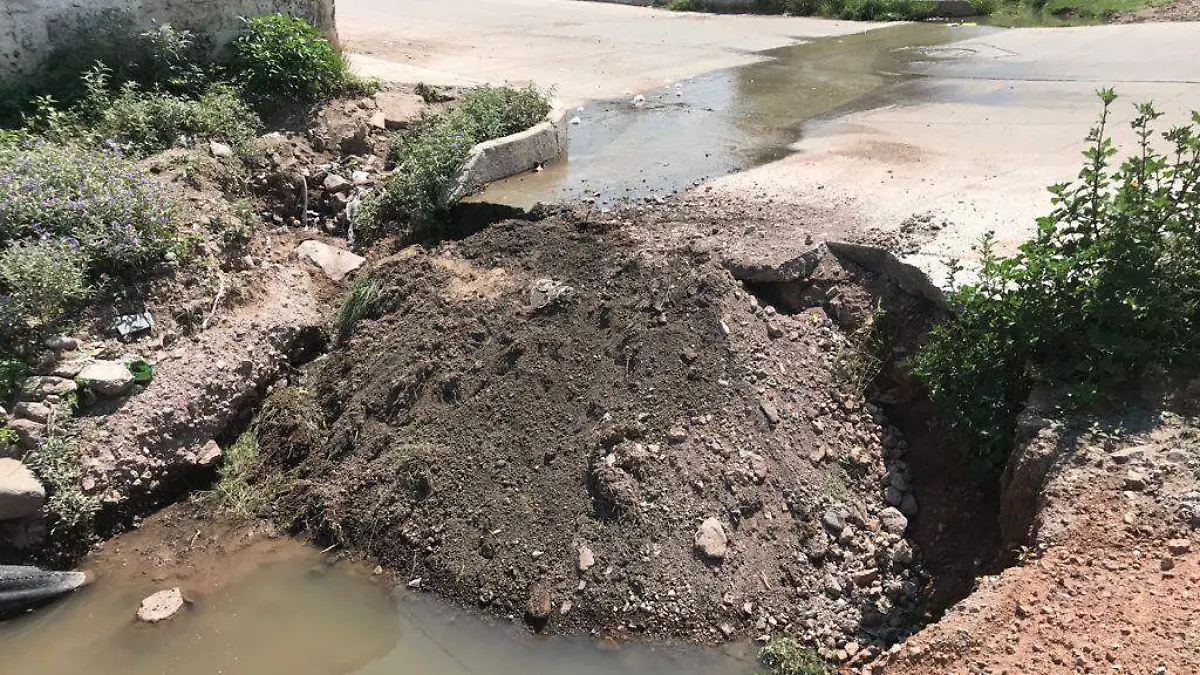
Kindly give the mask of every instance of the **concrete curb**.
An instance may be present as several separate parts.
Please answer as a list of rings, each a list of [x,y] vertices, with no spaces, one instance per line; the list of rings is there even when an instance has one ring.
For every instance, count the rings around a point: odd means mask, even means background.
[[[479,191],[488,183],[527,171],[558,157],[566,152],[568,143],[568,125],[565,121],[567,110],[555,102],[544,120],[528,130],[475,145],[460,167],[453,181],[442,197],[442,205],[447,206],[456,202],[468,195]]]
[[[929,277],[923,270],[912,264],[902,261],[889,251],[877,247],[838,241],[827,241],[826,245],[831,253],[845,258],[862,267],[892,279],[906,292],[912,295],[922,297],[940,307],[946,307],[945,293]]]

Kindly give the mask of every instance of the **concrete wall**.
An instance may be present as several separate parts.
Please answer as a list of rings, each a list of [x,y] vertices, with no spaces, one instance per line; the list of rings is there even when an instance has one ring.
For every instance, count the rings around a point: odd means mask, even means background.
[[[333,0],[0,0],[0,84],[8,84],[37,74],[52,54],[59,49],[69,49],[72,41],[80,35],[125,12],[139,27],[150,28],[157,22],[211,36],[218,53],[237,33],[240,26],[239,17],[268,13],[276,11],[305,17],[332,39],[337,40]]]

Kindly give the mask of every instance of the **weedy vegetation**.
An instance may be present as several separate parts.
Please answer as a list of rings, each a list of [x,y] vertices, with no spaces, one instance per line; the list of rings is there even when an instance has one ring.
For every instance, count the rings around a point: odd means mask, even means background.
[[[760,650],[759,659],[772,675],[826,675],[830,672],[825,663],[813,649],[802,645],[794,639],[786,638],[779,638],[772,641]]]
[[[1132,155],[1114,167],[1116,149],[1107,131],[1116,94],[1110,89],[1099,92],[1102,108],[1097,124],[1089,132],[1084,165],[1076,181],[1052,186],[1054,210],[1039,220],[1036,235],[1011,256],[997,254],[991,235],[980,244],[978,281],[953,286],[958,265],[952,265],[951,315],[933,330],[911,364],[981,470],[994,474],[1002,469],[1011,451],[1016,417],[1034,387],[1045,387],[1062,393],[1066,406],[1084,406],[1132,387],[1150,373],[1200,363],[1200,133],[1200,113],[1192,113],[1192,122],[1156,135],[1153,124],[1162,114],[1149,103],[1137,104],[1131,126],[1138,140]]]
[[[390,154],[398,169],[384,185],[382,190],[364,203],[355,218],[355,231],[359,235],[369,240],[402,230],[413,236],[436,234],[444,219],[445,213],[441,200],[457,170],[475,144],[523,131],[540,122],[550,110],[548,96],[532,88],[484,87],[467,93],[457,107],[444,113],[424,117],[409,130],[395,135],[390,144]]]

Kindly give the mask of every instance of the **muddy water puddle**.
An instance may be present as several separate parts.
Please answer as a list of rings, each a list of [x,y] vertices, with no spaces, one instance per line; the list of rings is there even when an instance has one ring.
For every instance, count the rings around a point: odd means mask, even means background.
[[[327,565],[319,552],[286,539],[217,557],[217,569],[195,569],[180,579],[173,571],[137,571],[138,555],[151,559],[156,553],[147,547],[119,562],[109,561],[94,571],[97,579],[84,590],[39,611],[0,624],[0,675],[189,675],[240,674],[263,675],[461,675],[489,673],[494,675],[641,674],[735,675],[753,672],[753,664],[745,653],[645,645],[608,646],[586,638],[537,637],[512,624],[479,618],[425,595],[390,588],[364,568],[346,563]],[[178,583],[194,603],[170,621],[155,625],[138,624],[133,617],[140,600],[153,591]]]
[[[912,63],[937,58],[921,49],[973,37],[997,29],[939,24],[903,24],[846,36],[827,38],[765,52],[763,61],[678,82],[671,82],[644,94],[645,102],[637,106],[632,96],[619,100],[593,102],[568,113],[568,119],[578,116],[579,124],[571,125],[568,156],[532,172],[495,183],[471,199],[526,208],[536,203],[586,199],[605,206],[625,199],[651,198],[691,187],[704,180],[783,158],[800,138],[806,121],[902,101],[891,89],[914,77]]]

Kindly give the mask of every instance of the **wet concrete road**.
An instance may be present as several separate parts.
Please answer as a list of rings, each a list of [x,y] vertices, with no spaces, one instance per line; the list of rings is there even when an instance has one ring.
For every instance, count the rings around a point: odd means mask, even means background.
[[[440,84],[527,82],[553,88],[557,97],[570,105],[655,88],[665,81],[673,81],[718,69],[762,61],[758,53],[812,38],[861,32],[872,27],[864,23],[764,16],[718,16],[672,12],[619,5],[568,0],[338,0],[337,8],[339,32],[359,71],[391,80]]]
[[[857,105],[846,105],[814,118],[797,111],[791,154],[753,169],[712,179],[698,193],[755,211],[798,212],[815,209],[824,223],[799,223],[817,233],[835,221],[837,230],[897,229],[908,216],[924,213],[948,224],[915,258],[935,274],[945,256],[971,258],[971,246],[988,230],[996,230],[1002,244],[1014,246],[1032,232],[1035,218],[1050,208],[1046,185],[1071,179],[1078,173],[1083,140],[1099,109],[1094,90],[1112,85],[1120,95],[1112,126],[1119,141],[1127,141],[1133,102],[1151,100],[1167,113],[1162,126],[1186,120],[1192,109],[1200,109],[1200,22],[963,33],[964,40],[926,50],[926,59],[908,60],[886,88],[873,90]],[[752,67],[763,59],[761,52],[801,40],[878,28],[873,25],[796,18],[692,15],[572,0],[340,0],[340,32],[352,51],[368,52],[366,71],[409,81],[433,74],[448,81],[531,81],[551,87],[573,105],[590,98],[609,99],[722,68]],[[790,225],[756,233],[771,250],[800,246],[793,231],[798,218],[779,218]],[[874,66],[883,77],[898,59],[884,58]],[[673,162],[670,152],[654,146],[660,162]],[[681,156],[689,139],[680,136]]]

